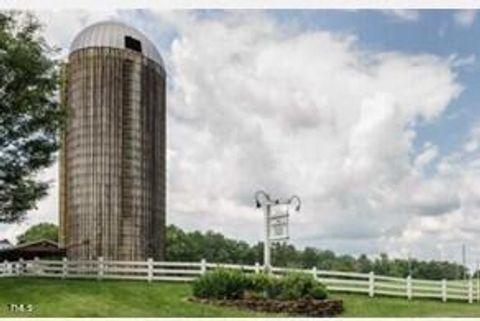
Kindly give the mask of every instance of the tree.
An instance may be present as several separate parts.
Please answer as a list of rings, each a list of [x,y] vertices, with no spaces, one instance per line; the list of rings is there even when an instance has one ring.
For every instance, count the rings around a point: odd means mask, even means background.
[[[356,266],[356,271],[362,273],[368,273],[372,271],[372,263],[368,257],[364,254],[363,254],[357,259]]]
[[[318,266],[319,260],[318,250],[314,248],[310,247],[306,247],[303,252],[301,256],[302,264],[303,267],[308,268],[315,266]]]
[[[277,266],[293,267],[295,268],[300,266],[299,258],[298,260],[297,255],[297,251],[294,246],[286,243],[279,244],[274,244],[272,248],[272,265]]]
[[[167,242],[166,251],[166,256],[167,260],[176,261],[192,261],[197,259],[193,254],[192,249],[192,245],[189,237],[184,231],[177,227],[173,225],[168,225],[166,233]]]
[[[23,234],[17,237],[18,244],[27,243],[45,239],[56,242],[58,242],[58,228],[56,225],[48,223],[41,223],[31,227]]]
[[[38,172],[52,164],[55,152],[59,146],[57,133],[62,123],[64,113],[58,101],[58,64],[52,57],[53,50],[47,46],[44,40],[39,34],[40,26],[37,20],[31,15],[9,12],[0,13],[0,223],[10,223],[20,221],[30,209],[34,208],[37,201],[47,194],[48,183],[35,177]]]
[[[391,269],[391,265],[387,254],[385,253],[381,253],[379,258],[375,259],[373,268],[375,273],[381,275],[390,275]]]
[[[325,250],[321,251],[318,251],[318,268],[324,270],[331,270],[333,269],[336,258],[336,257],[335,253],[329,250]],[[309,266],[304,266],[307,267]]]
[[[334,270],[341,271],[353,271],[355,270],[355,266],[356,260],[355,258],[349,255],[344,255],[337,257],[335,262],[334,269]]]

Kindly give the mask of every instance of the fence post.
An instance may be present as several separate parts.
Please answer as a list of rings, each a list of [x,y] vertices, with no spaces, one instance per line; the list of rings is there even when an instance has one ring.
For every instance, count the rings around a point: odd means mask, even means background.
[[[468,301],[469,303],[473,303],[473,289],[472,278],[470,277],[468,285]]]
[[[40,273],[40,267],[39,258],[37,257],[35,257],[33,263],[33,270],[35,275],[39,275]]]
[[[20,258],[18,262],[17,269],[17,273],[18,275],[22,275],[23,273],[23,266],[24,262],[23,258]]]
[[[63,257],[62,264],[62,279],[65,279],[67,277],[68,271],[67,261],[67,257]]]
[[[104,260],[103,257],[98,257],[98,275],[97,279],[100,280],[102,280],[104,272],[104,263],[103,265]]]
[[[8,275],[9,274],[8,265],[8,261],[6,260],[4,260],[3,265],[3,273],[4,275]]]
[[[258,274],[260,273],[260,264],[257,262],[255,262],[255,273]]]
[[[408,275],[406,279],[406,283],[407,297],[409,300],[412,299],[412,280],[411,275]]]
[[[447,281],[446,279],[442,279],[442,301],[445,302],[447,301]]]
[[[370,297],[374,297],[374,284],[375,280],[374,273],[372,270],[369,274],[369,295]]]
[[[203,259],[201,261],[201,273],[202,275],[206,273],[207,270],[206,261],[207,260]]]
[[[153,258],[148,258],[148,282],[152,282],[153,278]]]
[[[317,268],[315,265],[313,268],[312,266],[312,270],[313,278],[316,280],[318,280],[317,272]]]
[[[477,275],[476,289],[477,297],[477,302],[480,302],[480,280]]]

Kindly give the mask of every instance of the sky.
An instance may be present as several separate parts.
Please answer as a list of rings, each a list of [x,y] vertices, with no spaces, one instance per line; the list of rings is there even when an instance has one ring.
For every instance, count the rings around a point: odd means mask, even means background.
[[[461,261],[461,245],[466,243],[469,265],[480,259],[480,215],[480,109],[477,105],[480,100],[480,19],[474,10],[346,10],[181,10],[165,11],[143,10],[95,11],[76,10],[34,11],[45,25],[44,31],[47,41],[60,49],[59,58],[66,59],[69,46],[76,33],[91,23],[107,19],[124,21],[145,33],[157,46],[165,61],[168,75],[167,162],[167,222],[189,230],[215,230],[230,237],[256,242],[262,238],[263,213],[254,207],[254,192],[262,188],[276,198],[285,199],[296,193],[302,200],[301,211],[290,216],[290,242],[299,247],[312,246],[341,253],[377,255],[383,251],[394,257]],[[49,195],[20,224],[0,225],[0,236],[13,240],[31,225],[45,221],[58,223],[57,174],[58,164],[38,174],[52,183]]]

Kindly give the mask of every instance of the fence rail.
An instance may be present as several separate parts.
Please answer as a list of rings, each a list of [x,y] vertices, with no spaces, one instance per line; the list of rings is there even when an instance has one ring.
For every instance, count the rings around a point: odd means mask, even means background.
[[[72,261],[65,258],[61,260],[22,260],[11,262],[5,261],[0,264],[0,277],[10,277],[25,276],[34,277],[65,278],[108,279],[144,280],[149,282],[156,281],[167,281],[190,282],[205,272],[220,268],[236,269],[248,273],[260,273],[264,268],[257,263],[253,265],[244,265],[213,263],[208,263],[204,260],[197,262],[157,262],[150,259],[146,261],[106,261],[101,258],[91,261]],[[449,300],[460,300],[472,303],[480,300],[480,285],[478,280],[474,283],[473,279],[465,280],[440,281],[415,279],[410,277],[400,278],[376,275],[372,272],[368,273],[357,273],[311,269],[294,269],[273,267],[270,272],[280,276],[290,272],[300,272],[311,273],[316,280],[325,284],[329,291],[334,292],[362,293],[371,296],[380,295],[410,298],[428,298],[439,299],[445,302]]]

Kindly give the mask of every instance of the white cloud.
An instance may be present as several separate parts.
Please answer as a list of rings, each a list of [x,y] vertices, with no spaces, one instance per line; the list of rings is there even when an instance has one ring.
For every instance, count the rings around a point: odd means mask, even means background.
[[[433,192],[416,200],[411,197],[409,188],[424,179],[416,173],[436,156],[432,149],[418,159],[416,168],[410,161],[417,121],[432,122],[441,115],[450,101],[458,95],[460,90],[450,62],[430,55],[408,55],[396,52],[384,53],[359,49],[356,38],[324,32],[288,34],[265,16],[247,17],[233,14],[222,21],[197,20],[194,28],[188,25],[180,26],[179,37],[172,46],[171,57],[176,88],[170,97],[170,106],[175,106],[175,116],[170,123],[170,145],[177,154],[171,164],[170,215],[172,222],[176,220],[177,207],[182,206],[182,218],[189,221],[192,226],[218,224],[219,228],[235,236],[250,239],[256,235],[245,226],[260,226],[262,213],[254,210],[250,202],[256,189],[264,188],[284,197],[297,192],[305,202],[302,213],[292,219],[292,237],[300,243],[321,241],[320,245],[352,250],[358,243],[363,245],[362,251],[380,251],[389,234],[400,235],[414,215],[436,215],[457,205],[454,201],[437,204],[438,199],[444,198],[444,191],[433,183],[424,185]],[[211,203],[212,208],[201,207],[206,199],[227,198],[237,204],[228,210]],[[234,216],[235,226],[219,224],[222,219],[230,222]]]
[[[388,15],[392,16],[400,20],[407,21],[418,21],[420,18],[420,13],[418,10],[406,9],[393,9],[389,10],[384,10],[383,12]]]
[[[432,162],[438,155],[438,150],[437,146],[430,144],[432,143],[427,143],[424,147],[423,151],[419,154],[416,156],[415,163],[415,167],[421,170],[421,169]]]
[[[477,125],[473,126],[468,136],[468,138],[463,147],[466,152],[473,152],[477,150],[479,146],[480,142],[480,124],[475,124]]]
[[[457,25],[463,27],[467,27],[471,26],[475,22],[477,14],[477,11],[474,9],[470,9],[466,10],[459,10],[454,13],[454,20]]]
[[[477,60],[476,59],[476,55],[474,54],[472,54],[465,57],[458,57],[455,55],[451,57],[452,63],[453,66],[457,68],[466,67],[470,67],[476,64]]]

